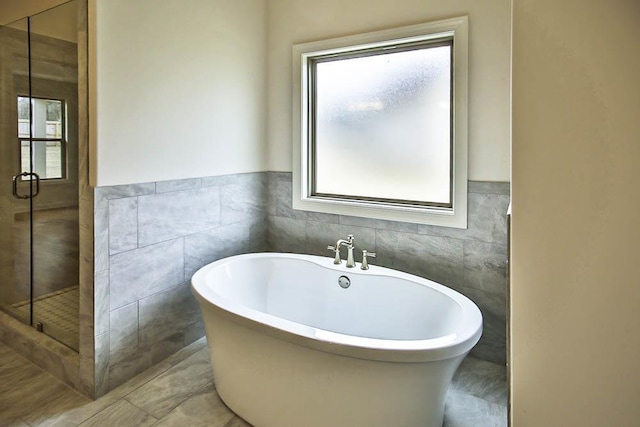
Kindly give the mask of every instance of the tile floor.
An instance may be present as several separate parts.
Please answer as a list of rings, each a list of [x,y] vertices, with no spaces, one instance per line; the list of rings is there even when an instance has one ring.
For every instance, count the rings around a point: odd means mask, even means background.
[[[177,426],[250,427],[247,423],[228,409],[215,392],[209,361],[208,349],[204,337],[95,401],[80,395],[31,363],[4,345],[0,343],[0,426],[116,426],[121,427],[136,426]],[[444,427],[491,427],[506,426],[506,374],[505,367],[468,357],[458,370],[447,397]]]

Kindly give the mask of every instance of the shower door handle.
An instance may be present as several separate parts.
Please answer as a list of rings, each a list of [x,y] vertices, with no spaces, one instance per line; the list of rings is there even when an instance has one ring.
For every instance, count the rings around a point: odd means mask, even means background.
[[[12,186],[13,197],[17,199],[27,199],[32,198],[37,196],[39,192],[40,178],[38,174],[34,172],[23,172],[23,173],[13,176],[13,188]],[[31,195],[27,194],[28,195],[22,195],[18,194],[18,177],[25,177],[30,176],[35,179],[35,191]],[[33,185],[33,181],[31,181],[30,185]]]

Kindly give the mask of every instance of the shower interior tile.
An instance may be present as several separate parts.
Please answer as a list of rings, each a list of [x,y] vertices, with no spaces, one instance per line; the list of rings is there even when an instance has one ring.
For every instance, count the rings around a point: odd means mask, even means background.
[[[62,342],[72,348],[78,349],[79,343],[79,290],[78,286],[73,286],[38,297],[33,300],[33,323],[42,323],[44,326],[44,332]],[[31,307],[28,300],[14,304],[14,309],[19,312],[28,314]]]

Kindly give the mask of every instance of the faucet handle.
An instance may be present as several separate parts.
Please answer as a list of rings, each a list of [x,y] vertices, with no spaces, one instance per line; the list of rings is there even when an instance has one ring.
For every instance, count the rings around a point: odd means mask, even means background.
[[[335,255],[334,260],[334,264],[339,265],[337,264],[341,264],[340,254],[340,250],[339,246],[328,245],[327,249],[330,250],[334,251]]]
[[[366,251],[368,250],[363,250],[362,253],[362,258],[361,269],[364,270],[368,270],[369,268],[368,262],[367,258],[376,258],[376,253]]]

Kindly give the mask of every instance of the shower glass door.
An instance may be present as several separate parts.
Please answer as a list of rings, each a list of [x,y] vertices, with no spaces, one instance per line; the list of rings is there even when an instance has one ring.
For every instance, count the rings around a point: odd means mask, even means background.
[[[33,170],[40,178],[40,193],[34,198],[32,212],[33,274],[32,314],[34,326],[67,345],[77,350],[79,334],[78,330],[79,230],[78,207],[78,114],[77,1],[71,1],[30,18],[31,75],[30,79],[33,135],[31,146],[31,162]]]
[[[13,256],[13,296],[3,299],[3,309],[28,324],[74,349],[78,350],[78,284],[79,270],[78,171],[78,148],[77,27],[76,22],[77,6],[74,0],[27,19],[27,61],[17,61],[28,70],[11,73],[12,93],[3,92],[3,97],[13,98],[13,119],[12,135],[8,131],[2,145],[13,145],[12,153],[5,163],[13,167],[12,186],[12,206],[7,216],[12,225],[13,252],[7,256]],[[7,287],[4,281],[0,287]]]
[[[28,40],[28,20],[24,19],[0,28],[0,107],[0,178],[2,191],[0,193],[0,308],[25,323],[31,323],[31,200],[32,189],[31,185],[24,185],[21,165],[19,161],[21,149],[18,143],[18,135],[29,135],[29,106],[22,103],[18,105],[18,86],[28,82],[29,67],[28,62],[29,45]]]

